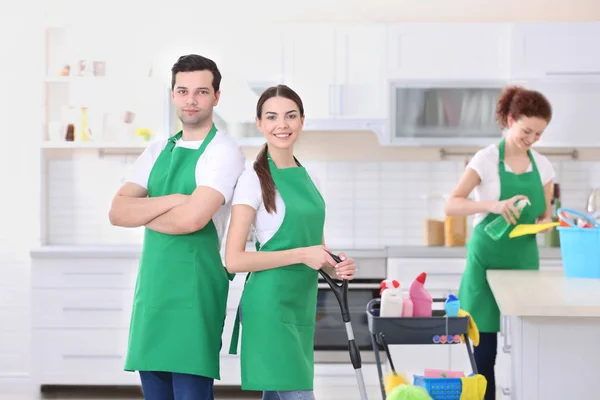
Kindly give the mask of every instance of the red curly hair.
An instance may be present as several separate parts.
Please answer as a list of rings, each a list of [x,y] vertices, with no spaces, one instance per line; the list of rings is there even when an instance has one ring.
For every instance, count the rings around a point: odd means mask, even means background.
[[[509,114],[515,121],[524,116],[527,117],[536,117],[544,120],[549,123],[552,117],[552,107],[550,103],[544,95],[537,91],[532,90],[528,90],[520,86],[509,86],[504,89],[499,97],[496,108],[496,119],[502,128],[507,128]]]

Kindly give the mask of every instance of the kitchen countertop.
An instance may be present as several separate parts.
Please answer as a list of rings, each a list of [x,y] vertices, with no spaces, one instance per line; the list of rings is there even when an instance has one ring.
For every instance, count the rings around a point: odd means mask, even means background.
[[[581,279],[565,277],[562,269],[556,270],[542,270],[538,271],[530,270],[487,270],[487,278],[495,297],[502,315],[508,316],[531,317],[600,317],[600,279]]]
[[[70,246],[50,245],[32,249],[29,254],[33,258],[139,258],[141,251],[141,245],[74,245]],[[413,246],[392,246],[383,248],[363,249],[355,249],[331,246],[332,250],[345,253],[354,258],[466,258],[466,247],[423,246],[415,245]],[[561,260],[560,248],[553,248],[539,247],[540,258]],[[247,244],[247,250],[254,250],[253,244]]]
[[[387,256],[390,258],[466,258],[467,252],[465,247],[426,246],[393,246],[387,248]],[[539,250],[540,258],[545,259],[562,259],[561,255],[560,248],[541,247],[540,245]]]
[[[140,257],[142,247],[139,245],[104,245],[92,246],[84,245],[62,246],[50,245],[52,246],[42,246],[31,250],[30,253],[31,258],[37,259],[41,258],[46,259],[54,258],[55,259],[69,258],[104,259],[136,259]],[[383,248],[377,249],[347,249],[335,247],[331,249],[338,252],[343,252],[354,258],[388,258],[387,249]],[[254,251],[254,244],[247,244],[246,251]]]

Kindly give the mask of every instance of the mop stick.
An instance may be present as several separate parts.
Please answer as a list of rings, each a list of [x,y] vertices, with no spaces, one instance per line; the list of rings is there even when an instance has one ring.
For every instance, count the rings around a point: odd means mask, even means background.
[[[348,338],[350,358],[355,371],[361,398],[361,400],[368,400],[364,379],[361,367],[361,356],[354,338],[348,303],[348,280],[343,280],[341,285],[338,285],[326,272],[321,269],[319,272],[331,288],[337,299],[340,306],[343,322],[344,320]],[[332,258],[338,263],[343,261],[336,255],[329,253]]]

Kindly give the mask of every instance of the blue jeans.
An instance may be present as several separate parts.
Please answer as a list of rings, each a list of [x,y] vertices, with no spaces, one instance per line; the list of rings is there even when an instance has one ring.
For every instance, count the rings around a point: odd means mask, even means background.
[[[263,394],[262,400],[315,400],[314,393],[313,391],[264,391]]]
[[[214,400],[213,384],[214,379],[196,375],[178,373],[162,372],[139,371],[142,385],[142,389],[145,400]]]

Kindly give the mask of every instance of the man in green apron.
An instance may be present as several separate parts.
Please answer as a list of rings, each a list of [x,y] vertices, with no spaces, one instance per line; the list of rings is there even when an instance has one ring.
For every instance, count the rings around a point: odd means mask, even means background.
[[[503,128],[508,128],[507,136],[497,145],[492,145],[479,151],[470,162],[461,181],[446,206],[446,215],[465,215],[489,212],[482,221],[477,223],[469,240],[466,267],[460,284],[459,297],[462,308],[471,314],[480,332],[480,343],[475,349],[475,358],[478,370],[488,381],[485,400],[494,400],[496,392],[494,370],[497,351],[497,334],[500,329],[500,312],[486,277],[486,271],[490,269],[510,269],[539,270],[539,256],[536,235],[526,235],[510,239],[511,227],[496,241],[485,232],[485,227],[496,218],[508,217],[511,223],[532,224],[549,218],[549,205],[554,171],[548,159],[530,148],[538,140],[551,118],[551,106],[541,93],[509,86],[498,99],[497,116]],[[508,214],[514,211],[514,202],[520,198],[527,198],[530,204],[513,218]],[[475,187],[476,201],[465,199]],[[510,158],[512,164],[507,163],[509,146],[511,151]]]
[[[134,297],[125,370],[139,371],[145,398],[149,400],[186,399],[213,400],[213,379],[220,379],[219,358],[230,276],[227,272],[220,257],[220,246],[229,212],[231,199],[236,182],[244,167],[245,159],[238,145],[226,134],[217,130],[212,119],[212,109],[218,104],[221,74],[213,61],[198,55],[181,56],[172,69],[172,100],[183,127],[180,132],[166,140],[151,144],[136,162],[133,175],[115,196],[110,214],[111,223],[121,226],[145,226],[144,240]]]

